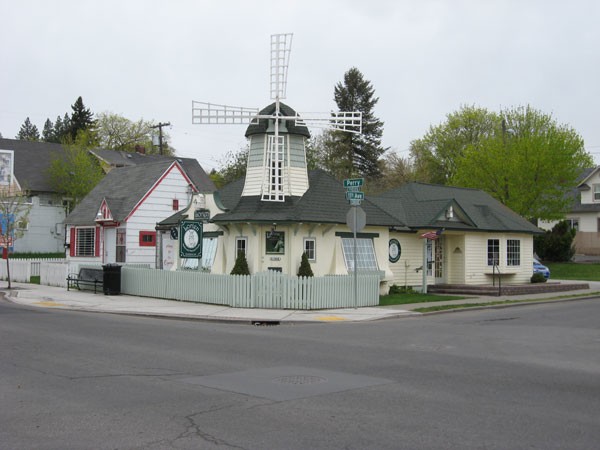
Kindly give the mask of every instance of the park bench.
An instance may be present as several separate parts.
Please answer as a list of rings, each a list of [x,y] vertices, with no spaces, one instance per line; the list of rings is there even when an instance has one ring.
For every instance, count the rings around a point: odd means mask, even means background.
[[[72,273],[67,276],[67,289],[76,288],[81,291],[81,286],[93,286],[95,294],[98,288],[103,286],[103,270],[98,268],[81,268],[78,273]]]

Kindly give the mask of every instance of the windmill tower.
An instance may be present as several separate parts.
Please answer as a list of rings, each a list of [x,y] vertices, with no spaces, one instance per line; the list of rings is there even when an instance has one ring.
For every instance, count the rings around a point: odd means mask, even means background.
[[[250,141],[247,172],[242,196],[260,196],[262,201],[283,202],[287,196],[302,196],[308,188],[308,177],[305,146],[305,139],[310,136],[307,126],[331,128],[337,130],[360,134],[362,127],[362,112],[298,113],[280,101],[286,98],[287,76],[293,34],[276,34],[271,36],[270,69],[270,97],[274,102],[260,111],[256,108],[237,107],[192,101],[192,124],[249,124],[245,135]]]

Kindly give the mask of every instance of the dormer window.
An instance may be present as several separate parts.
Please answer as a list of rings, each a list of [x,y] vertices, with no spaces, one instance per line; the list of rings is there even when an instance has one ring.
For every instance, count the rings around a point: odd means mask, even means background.
[[[592,188],[593,190],[593,201],[596,202],[600,202],[600,184],[593,184]]]

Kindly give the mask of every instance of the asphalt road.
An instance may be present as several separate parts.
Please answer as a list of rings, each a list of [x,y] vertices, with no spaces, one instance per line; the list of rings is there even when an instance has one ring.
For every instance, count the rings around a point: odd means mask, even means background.
[[[260,326],[148,318],[27,308],[0,300],[0,449],[323,449],[327,448],[368,449],[595,449],[600,441],[600,300],[593,300],[360,323]]]

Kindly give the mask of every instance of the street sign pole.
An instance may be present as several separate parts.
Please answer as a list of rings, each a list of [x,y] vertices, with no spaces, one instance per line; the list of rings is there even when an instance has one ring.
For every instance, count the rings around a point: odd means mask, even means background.
[[[358,299],[357,266],[357,235],[356,231],[358,226],[353,226],[353,241],[354,252],[353,250],[354,262],[353,264],[354,268],[354,301],[355,309],[359,308],[358,307]],[[358,205],[353,206],[354,223],[357,224],[357,213]]]

